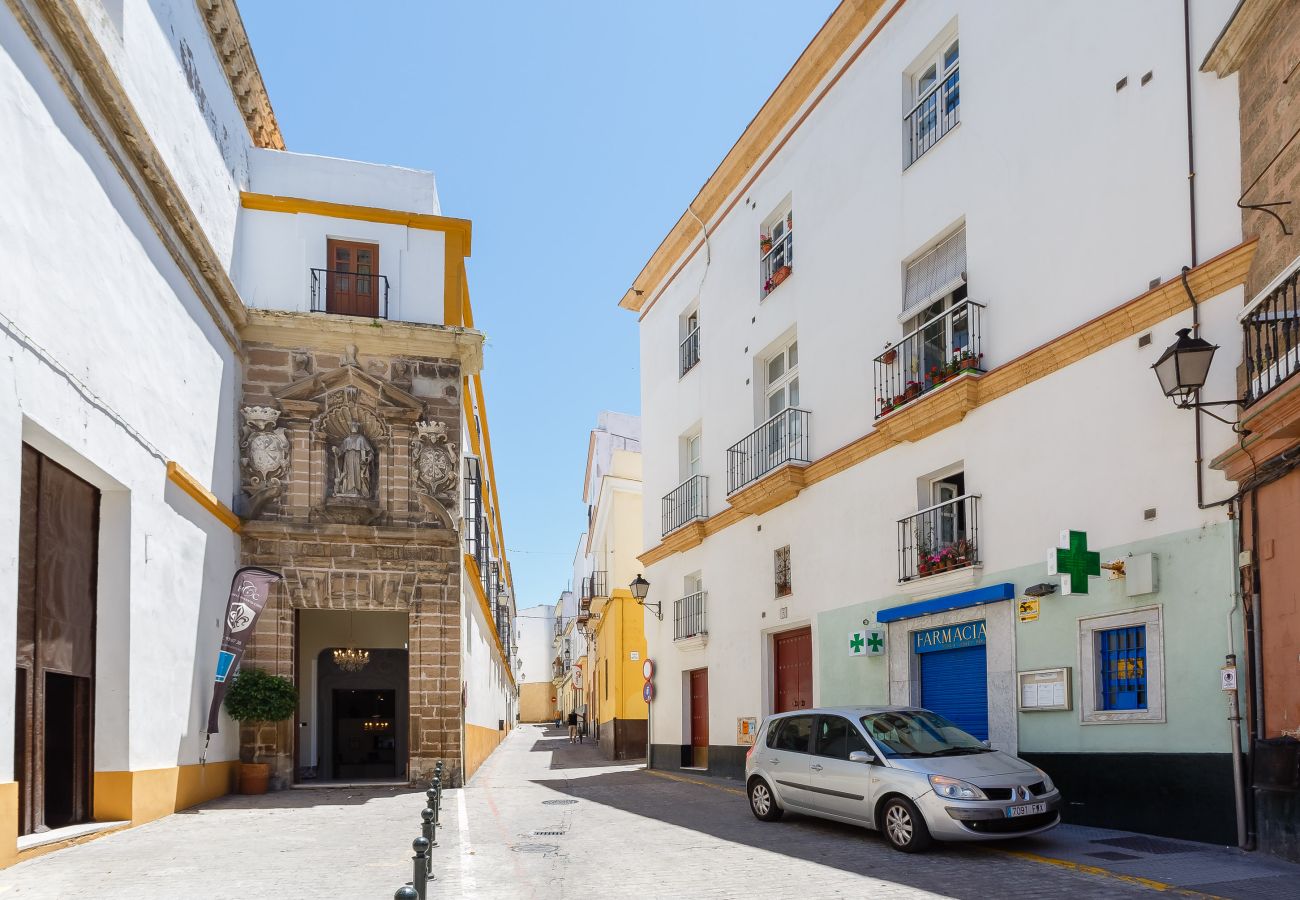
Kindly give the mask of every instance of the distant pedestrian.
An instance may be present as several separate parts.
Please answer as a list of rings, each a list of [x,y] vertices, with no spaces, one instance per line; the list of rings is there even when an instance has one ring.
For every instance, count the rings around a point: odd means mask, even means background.
[[[570,743],[576,742],[577,738],[577,732],[578,716],[576,711],[571,711],[568,715],[567,721],[568,727],[568,738]]]

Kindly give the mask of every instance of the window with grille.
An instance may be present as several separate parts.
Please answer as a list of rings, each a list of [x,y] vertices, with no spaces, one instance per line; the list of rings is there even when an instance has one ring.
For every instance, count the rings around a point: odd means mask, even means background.
[[[487,555],[486,526],[483,503],[483,482],[480,461],[473,457],[466,457],[465,464],[463,512],[466,552],[476,560],[481,570],[485,568]]]
[[[792,591],[790,551],[789,545],[776,549],[774,554],[775,564],[775,594],[777,598],[789,595]]]
[[[1128,627],[1109,629],[1096,632],[1099,657],[1098,662],[1098,681],[1101,710],[1144,710],[1147,706],[1146,625]]]

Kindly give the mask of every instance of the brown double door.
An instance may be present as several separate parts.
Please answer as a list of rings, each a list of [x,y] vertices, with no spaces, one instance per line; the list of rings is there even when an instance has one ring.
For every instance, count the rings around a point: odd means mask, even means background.
[[[90,820],[93,814],[91,790],[99,490],[24,444],[22,461],[15,711],[15,775],[19,788],[19,833],[29,834]]]
[[[708,768],[709,726],[707,668],[689,671],[690,717],[691,732],[690,736],[691,758],[690,763],[693,767]]]
[[[813,678],[811,628],[803,628],[774,635],[774,712],[779,713],[795,710],[813,708]]]
[[[379,251],[378,245],[330,239],[328,243],[329,268],[326,291],[326,311],[331,313],[372,317],[378,317],[380,304]]]

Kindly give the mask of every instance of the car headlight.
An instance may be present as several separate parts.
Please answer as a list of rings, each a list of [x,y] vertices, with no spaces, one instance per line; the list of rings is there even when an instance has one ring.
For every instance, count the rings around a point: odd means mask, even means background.
[[[939,775],[929,775],[929,781],[936,794],[947,799],[964,800],[988,800],[987,796],[975,785],[956,779]]]
[[[1049,775],[1045,771],[1038,767],[1034,767],[1041,777],[1045,787],[1045,792],[1049,793],[1056,789],[1053,781]]]

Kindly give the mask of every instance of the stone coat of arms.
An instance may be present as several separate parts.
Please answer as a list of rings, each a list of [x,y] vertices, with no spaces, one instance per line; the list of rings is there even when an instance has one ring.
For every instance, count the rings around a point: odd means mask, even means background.
[[[456,445],[448,440],[446,423],[435,421],[422,421],[417,423],[417,432],[410,442],[410,455],[413,487],[417,497],[423,507],[449,527],[452,521],[448,508],[455,508],[459,479]]]
[[[268,407],[244,407],[241,411],[244,421],[241,436],[241,477],[244,492],[249,498],[249,514],[255,518],[268,502],[281,494],[288,476],[290,443],[283,428],[275,427],[281,411]]]

